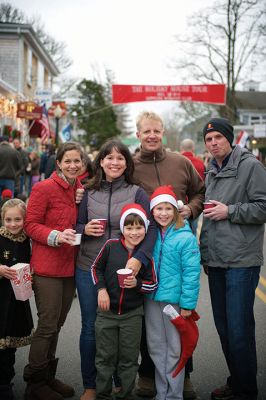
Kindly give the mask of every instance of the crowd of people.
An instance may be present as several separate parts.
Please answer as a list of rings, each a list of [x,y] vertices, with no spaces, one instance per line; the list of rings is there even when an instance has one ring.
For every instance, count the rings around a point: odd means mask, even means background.
[[[206,150],[212,157],[207,163],[195,156],[194,142],[189,139],[182,141],[179,153],[168,151],[163,147],[164,125],[160,116],[152,112],[142,112],[137,119],[137,136],[140,142],[139,151],[132,155],[126,146],[117,139],[111,139],[104,143],[92,163],[78,143],[68,142],[61,144],[56,152],[53,145],[48,145],[41,157],[36,151],[26,152],[17,138],[11,146],[5,138],[0,138],[0,189],[1,199],[0,258],[0,399],[14,400],[12,387],[16,348],[30,344],[28,363],[24,368],[23,377],[26,384],[24,400],[60,400],[74,395],[74,388],[56,377],[58,362],[56,351],[61,328],[65,322],[77,288],[81,314],[80,351],[81,373],[84,389],[79,400],[134,399],[135,394],[161,400],[195,399],[196,395],[191,379],[193,364],[191,356],[177,376],[173,376],[182,352],[180,335],[165,313],[165,307],[170,305],[185,320],[189,320],[196,308],[200,289],[200,264],[208,277],[211,301],[215,324],[229,372],[225,385],[213,390],[210,397],[214,400],[256,400],[258,395],[254,308],[255,293],[263,260],[263,240],[266,217],[266,175],[264,166],[247,150],[233,145],[234,131],[230,122],[222,118],[213,118],[206,123],[203,134]],[[16,300],[11,284],[17,273],[9,267],[19,262],[30,263],[32,274],[32,283],[37,311],[37,323],[34,330],[29,300],[23,301]],[[200,238],[197,237],[197,219],[203,212],[203,221]],[[121,269],[128,272],[122,284],[118,275]],[[81,234],[81,243],[75,246],[77,234]],[[203,208],[204,201],[208,203],[208,208]]]

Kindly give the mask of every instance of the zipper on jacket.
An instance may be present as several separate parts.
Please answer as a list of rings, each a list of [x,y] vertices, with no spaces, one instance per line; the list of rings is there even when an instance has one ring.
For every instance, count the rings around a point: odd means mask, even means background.
[[[112,189],[112,183],[111,181],[109,193],[108,206],[108,239],[112,238],[111,237],[111,228],[110,213],[111,205]]]
[[[156,154],[154,153],[153,157],[153,161],[156,174],[159,186],[161,186],[161,182],[159,173],[158,168],[156,162]]]
[[[166,237],[168,233],[169,232],[165,232],[164,236],[163,237],[161,230],[160,233],[162,241],[160,247],[159,257],[158,262],[158,268],[156,272],[157,275],[157,279],[158,285],[154,292],[152,294],[152,299],[154,299],[157,291],[159,287],[159,280],[160,268],[161,264],[162,256],[163,245]]]
[[[119,300],[118,315],[121,315],[122,311],[122,307],[124,294],[124,288],[121,288],[121,292],[120,295]],[[123,240],[122,239],[122,244],[124,245],[128,252],[128,261],[131,257],[132,253],[130,253],[128,249],[126,247]]]
[[[121,288],[121,291],[119,301],[118,315],[121,315],[122,311],[122,306],[124,294],[124,288]]]

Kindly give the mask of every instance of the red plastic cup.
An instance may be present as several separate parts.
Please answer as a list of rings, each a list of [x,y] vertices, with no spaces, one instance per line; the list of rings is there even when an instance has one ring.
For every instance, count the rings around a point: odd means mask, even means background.
[[[123,268],[125,269],[121,269],[117,270],[117,272],[119,284],[120,287],[123,288],[125,287],[124,280],[128,277],[132,275],[132,270],[127,268]]]
[[[215,204],[211,202],[204,202],[203,205],[204,205],[204,209],[209,209],[215,207]]]
[[[104,231],[105,231],[107,222],[107,219],[97,219],[97,221],[99,221]]]

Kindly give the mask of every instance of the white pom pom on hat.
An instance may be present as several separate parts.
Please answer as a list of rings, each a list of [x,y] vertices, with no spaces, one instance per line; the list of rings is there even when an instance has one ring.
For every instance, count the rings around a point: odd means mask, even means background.
[[[124,223],[126,218],[129,214],[135,214],[139,215],[142,219],[144,223],[145,227],[145,231],[147,232],[149,225],[150,221],[148,220],[147,215],[145,211],[142,206],[136,203],[133,203],[126,205],[122,208],[120,220],[120,229],[123,234],[124,227]]]

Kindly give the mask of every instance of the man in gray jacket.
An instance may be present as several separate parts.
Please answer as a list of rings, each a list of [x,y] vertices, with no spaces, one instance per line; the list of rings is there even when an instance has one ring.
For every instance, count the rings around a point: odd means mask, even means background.
[[[206,125],[203,130],[204,139],[207,150],[212,154],[213,158],[208,169],[205,182],[206,188],[205,201],[213,202],[213,207],[205,209],[200,241],[202,262],[204,269],[208,276],[213,315],[230,375],[225,386],[215,389],[210,396],[215,400],[228,399],[237,399],[256,400],[258,392],[256,379],[257,369],[255,334],[254,306],[255,292],[259,279],[260,267],[263,263],[263,248],[264,226],[266,219],[266,172],[264,167],[249,151],[238,146],[232,147],[234,137],[233,128],[227,119],[220,118],[212,118]]]

